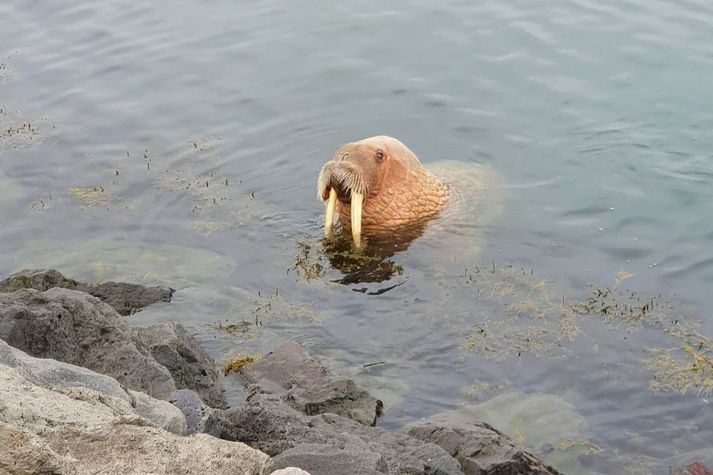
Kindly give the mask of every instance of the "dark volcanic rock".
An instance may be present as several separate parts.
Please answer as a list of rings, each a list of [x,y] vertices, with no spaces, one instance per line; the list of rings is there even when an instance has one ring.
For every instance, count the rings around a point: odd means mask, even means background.
[[[272,456],[272,469],[298,466],[314,475],[340,473],[379,474],[463,474],[457,461],[435,444],[423,442],[406,434],[389,432],[379,428],[365,426],[352,420],[333,414],[307,416],[295,410],[276,395],[271,394],[253,393],[244,407],[227,411],[221,411],[222,438],[241,441]]]
[[[0,293],[0,338],[9,344],[35,357],[50,358],[85,367],[97,372],[111,376],[129,388],[144,392],[154,397],[164,398],[176,389],[174,382],[168,370],[157,362],[143,344],[135,342],[132,329],[113,309],[96,298],[82,292],[61,288],[52,288],[44,292],[31,289],[18,290],[12,293]]]
[[[383,404],[358,387],[351,379],[333,379],[326,368],[313,358],[300,346],[293,342],[287,342],[262,359],[244,367],[241,371],[241,375],[248,384],[256,384],[265,392],[281,395],[292,407],[308,415],[328,413],[338,414],[364,424],[373,426],[383,410]]]
[[[86,284],[65,277],[56,270],[23,270],[0,282],[0,292],[13,292],[20,289],[30,288],[42,291],[57,287],[83,291],[100,299],[110,305],[121,315],[129,315],[151,304],[162,301],[167,302],[171,300],[174,290],[167,287],[147,287],[136,284],[110,282],[97,284]]]
[[[137,339],[149,349],[156,361],[168,369],[179,389],[187,388],[195,391],[208,406],[216,408],[223,408],[227,407],[223,388],[219,378],[215,363],[181,325],[176,323],[160,323],[147,328],[135,327],[134,331]]]
[[[130,315],[140,310],[145,307],[158,302],[170,302],[173,295],[174,289],[167,287],[146,287],[138,284],[107,282],[98,284],[80,284],[74,289],[86,292],[100,299],[113,307],[120,315]]]
[[[511,475],[516,474],[557,475],[561,473],[556,470],[545,465],[533,455],[519,449],[514,444],[509,438],[485,423],[464,423],[440,424],[426,423],[411,428],[407,433],[425,442],[431,442],[437,444],[460,462],[463,472],[467,475]]]
[[[198,394],[193,391],[186,389],[182,389],[174,392],[168,396],[167,400],[181,410],[186,419],[187,427],[186,435],[198,433],[206,433],[218,437],[221,435],[221,427],[218,419],[214,414],[212,409],[204,404]]]
[[[695,462],[683,467],[670,471],[670,475],[713,475],[713,472],[700,462]]]

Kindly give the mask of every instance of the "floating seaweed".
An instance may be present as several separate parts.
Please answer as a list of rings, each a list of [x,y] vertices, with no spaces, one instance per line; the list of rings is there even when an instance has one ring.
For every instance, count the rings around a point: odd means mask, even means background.
[[[83,207],[94,206],[99,206],[103,205],[111,200],[112,196],[102,185],[84,188],[70,188],[69,191],[74,197],[82,203]]]
[[[682,348],[655,349],[650,350],[651,356],[645,361],[654,374],[649,386],[655,393],[666,390],[678,392],[682,394],[695,391],[698,397],[710,396],[713,392],[713,342],[709,338],[692,331],[673,331],[672,336],[680,338],[682,342]]]
[[[225,376],[229,375],[232,371],[236,373],[240,371],[242,367],[259,360],[263,357],[259,354],[255,354],[253,355],[241,355],[234,357],[230,358],[223,366],[223,372]]]

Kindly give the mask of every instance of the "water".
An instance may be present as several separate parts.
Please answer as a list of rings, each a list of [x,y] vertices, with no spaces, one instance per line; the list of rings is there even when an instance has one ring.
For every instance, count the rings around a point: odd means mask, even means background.
[[[685,362],[679,319],[703,335],[712,335],[713,230],[712,107],[713,6],[703,1],[669,1],[425,2],[336,4],[327,2],[7,1],[0,4],[0,275],[28,267],[54,267],[74,278],[170,284],[178,289],[174,304],[151,308],[134,317],[136,324],[171,318],[188,326],[217,360],[237,352],[266,352],[284,339],[296,339],[385,400],[384,427],[394,427],[457,408],[487,419],[567,473],[668,473],[668,467],[699,459],[712,465],[713,417],[706,395],[652,392],[651,348],[678,349],[672,355]],[[341,144],[380,133],[401,138],[426,164],[445,159],[486,166],[501,179],[502,210],[474,233],[463,253],[428,233],[390,260],[396,270],[384,282],[337,283],[342,273],[330,267],[319,243],[323,208],[315,196],[317,171]],[[601,288],[614,287],[623,307],[654,296],[660,321],[633,322],[614,316],[561,317],[561,310],[586,299],[590,282]],[[218,322],[250,321],[249,332],[232,335],[215,328]],[[240,388],[227,377],[231,400],[240,399]]]

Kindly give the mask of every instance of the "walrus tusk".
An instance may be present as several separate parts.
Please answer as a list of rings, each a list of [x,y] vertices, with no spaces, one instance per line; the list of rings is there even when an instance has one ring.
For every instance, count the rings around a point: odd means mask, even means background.
[[[351,227],[354,244],[356,248],[361,248],[361,232],[362,216],[363,194],[353,191],[351,197]]]
[[[337,192],[333,187],[330,191],[326,212],[325,219],[325,235],[330,237],[332,230],[334,213],[337,199]]]

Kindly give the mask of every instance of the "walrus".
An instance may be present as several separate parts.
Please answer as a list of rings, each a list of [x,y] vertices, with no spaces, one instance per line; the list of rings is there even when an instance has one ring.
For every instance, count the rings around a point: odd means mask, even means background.
[[[350,229],[355,247],[360,248],[362,244],[362,232],[367,236],[376,236],[398,233],[410,228],[420,227],[439,214],[449,197],[449,185],[424,168],[415,154],[399,140],[388,136],[375,136],[341,146],[320,170],[317,187],[318,197],[326,202],[325,235],[331,235],[336,211],[340,225]]]

